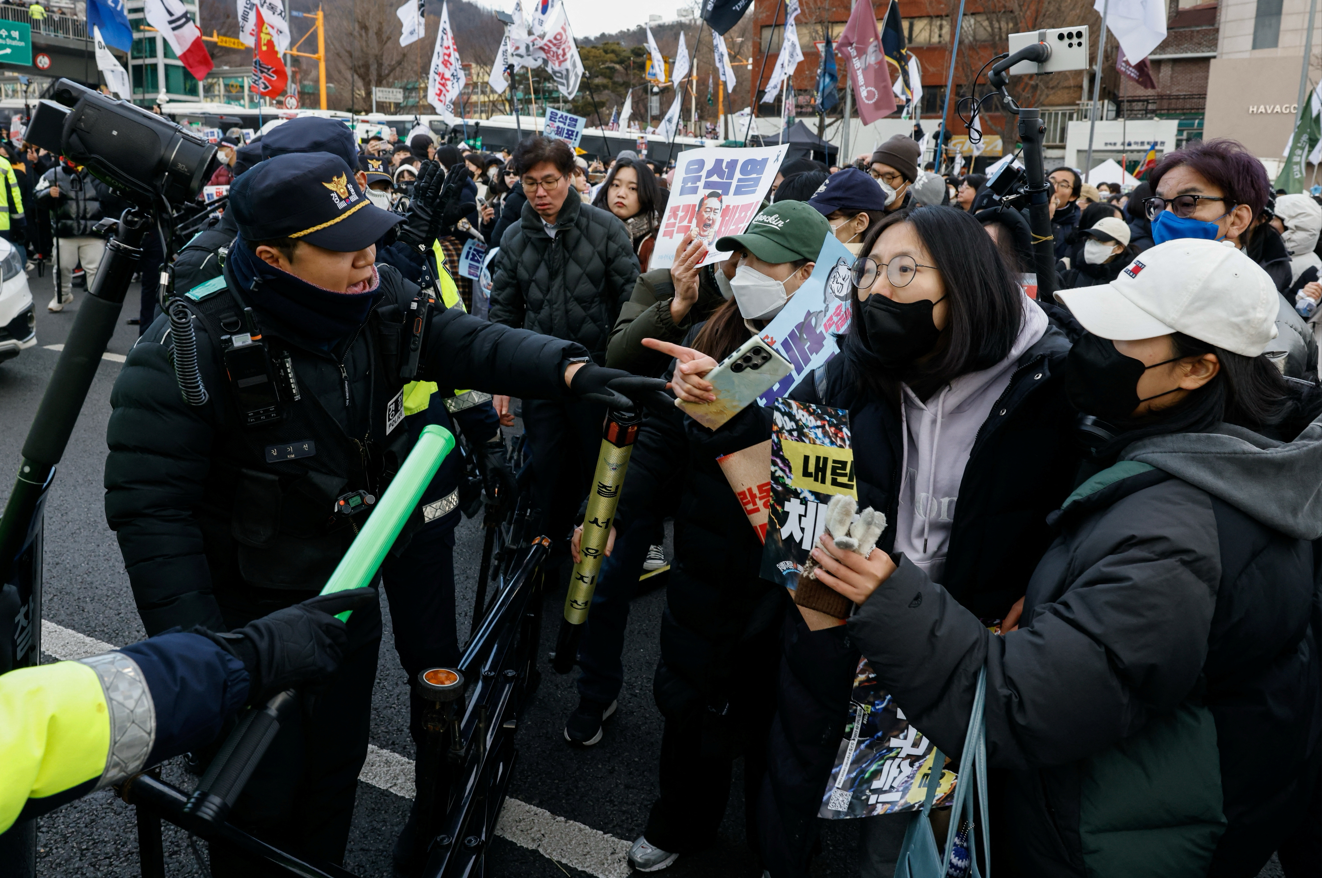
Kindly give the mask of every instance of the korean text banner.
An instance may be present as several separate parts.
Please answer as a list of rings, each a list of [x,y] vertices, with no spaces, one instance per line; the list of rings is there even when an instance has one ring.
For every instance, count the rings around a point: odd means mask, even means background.
[[[710,250],[702,265],[723,261],[731,254],[715,250],[715,242],[722,236],[740,234],[757,213],[784,159],[788,145],[748,149],[716,147],[688,150],[678,155],[671,195],[664,214],[650,265],[651,269],[671,267],[679,243],[690,228],[696,225],[700,236]]]

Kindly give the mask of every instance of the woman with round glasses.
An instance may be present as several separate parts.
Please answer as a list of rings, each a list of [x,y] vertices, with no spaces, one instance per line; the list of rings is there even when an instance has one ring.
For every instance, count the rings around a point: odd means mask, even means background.
[[[1239,248],[1271,276],[1279,293],[1290,286],[1290,255],[1278,233],[1268,223],[1267,209],[1272,197],[1272,188],[1262,163],[1237,142],[1226,139],[1192,142],[1187,147],[1167,153],[1152,171],[1149,180],[1154,193],[1143,201],[1155,244],[1182,238],[1200,238],[1227,242]],[[1280,294],[1277,322],[1278,335],[1271,354],[1284,355],[1285,375],[1298,378],[1317,374],[1318,348],[1306,324],[1295,311],[1293,303]]]
[[[853,270],[852,321],[838,357],[800,383],[790,396],[801,401],[849,410],[859,506],[884,512],[888,525],[877,545],[883,552],[900,553],[979,618],[1013,627],[1025,582],[1051,539],[1045,516],[1067,496],[1079,463],[1059,370],[1070,345],[1019,287],[992,240],[973,215],[939,206],[898,212],[870,230]],[[845,729],[859,657],[825,593],[799,595],[800,612],[787,613],[775,716],[768,745],[768,776],[758,808],[762,858],[775,878],[806,875],[821,813],[827,813],[828,781]],[[905,821],[860,818],[865,861],[893,864]],[[743,413],[723,429],[747,431],[730,448],[752,445],[771,434],[766,410]],[[706,390],[696,374],[677,373],[673,383],[679,396],[690,399]]]

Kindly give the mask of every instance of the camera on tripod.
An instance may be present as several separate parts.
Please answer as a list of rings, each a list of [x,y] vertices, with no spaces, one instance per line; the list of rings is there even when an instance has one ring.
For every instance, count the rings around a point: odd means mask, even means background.
[[[61,78],[52,89],[53,100],[39,100],[23,139],[86,167],[89,172],[141,207],[151,208],[162,198],[177,206],[194,201],[211,172],[217,148],[163,117]]]

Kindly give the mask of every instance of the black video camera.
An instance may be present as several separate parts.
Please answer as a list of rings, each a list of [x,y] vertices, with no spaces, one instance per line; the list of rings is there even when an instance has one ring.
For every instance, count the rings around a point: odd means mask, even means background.
[[[53,100],[40,100],[23,139],[86,167],[90,173],[141,206],[150,207],[161,197],[178,206],[194,201],[211,172],[217,147],[191,134],[170,120],[62,78],[52,89]]]
[[[1028,206],[1029,199],[1026,190],[1028,182],[1026,172],[1012,160],[1004,164],[988,181],[986,186],[996,197],[1002,206],[1015,209],[1022,209]]]

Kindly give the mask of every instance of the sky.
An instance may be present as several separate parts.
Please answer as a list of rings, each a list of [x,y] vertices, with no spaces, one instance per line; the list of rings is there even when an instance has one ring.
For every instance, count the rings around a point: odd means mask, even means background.
[[[647,23],[649,15],[660,15],[663,21],[673,21],[677,19],[677,10],[682,6],[692,5],[678,0],[662,0],[644,3],[637,0],[562,0],[575,37],[584,38],[626,29]],[[513,0],[480,0],[485,5],[504,11],[513,10]]]

